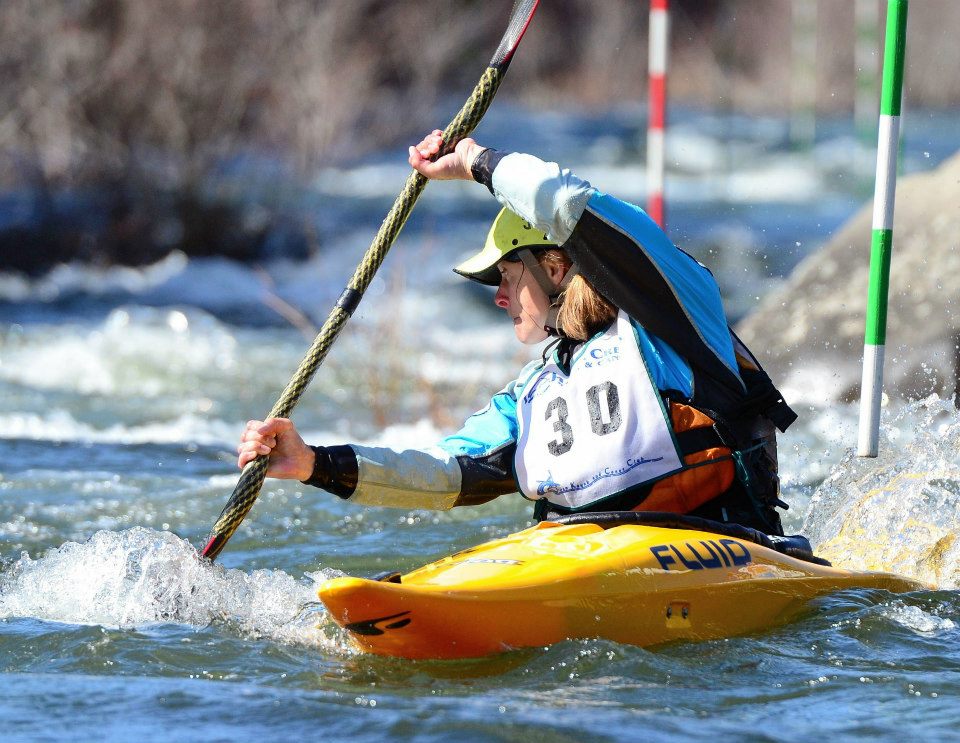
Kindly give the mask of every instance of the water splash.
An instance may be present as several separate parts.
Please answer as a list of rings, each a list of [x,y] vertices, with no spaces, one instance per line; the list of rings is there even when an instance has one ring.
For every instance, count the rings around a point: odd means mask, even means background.
[[[270,638],[285,643],[324,645],[333,642],[316,627],[321,623],[331,624],[316,601],[315,584],[336,572],[308,574],[309,583],[297,580],[280,570],[258,570],[248,574],[201,560],[192,545],[172,534],[139,527],[120,532],[99,531],[85,543],[68,542],[35,560],[25,554],[0,574],[0,618],[27,617],[59,622],[124,627],[174,622],[203,628],[213,622],[225,622],[245,636]]]
[[[884,423],[881,432],[880,454],[876,459],[858,458],[850,450],[814,494],[803,530],[810,538],[819,554],[845,568],[894,571],[947,589],[960,586],[960,542],[957,538],[960,519],[960,416],[951,403],[934,396],[907,406],[893,419]]]
[[[907,628],[920,635],[927,636],[933,636],[954,630],[956,626],[955,622],[949,618],[940,616],[933,612],[925,611],[918,606],[908,605],[899,600],[884,607],[881,611],[881,615]]]

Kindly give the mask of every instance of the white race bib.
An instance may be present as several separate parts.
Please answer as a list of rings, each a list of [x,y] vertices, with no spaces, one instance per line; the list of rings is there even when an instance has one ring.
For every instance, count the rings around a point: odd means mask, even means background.
[[[629,319],[622,311],[609,330],[577,351],[568,377],[553,360],[529,379],[518,401],[519,436],[515,464],[521,492],[530,499],[546,498],[552,503],[569,508],[581,508],[606,497],[680,469],[682,465],[660,397],[643,360]]]

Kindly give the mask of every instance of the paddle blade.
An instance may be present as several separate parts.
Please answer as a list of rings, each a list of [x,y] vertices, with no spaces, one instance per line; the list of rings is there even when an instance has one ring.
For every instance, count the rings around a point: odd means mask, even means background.
[[[503,69],[509,64],[530,22],[539,3],[539,0],[516,0],[512,9],[507,29],[491,61],[489,66]]]
[[[252,507],[258,496],[266,475],[269,463],[268,457],[260,456],[248,465],[243,471],[234,490],[212,529],[207,543],[201,555],[211,560],[215,559]]]

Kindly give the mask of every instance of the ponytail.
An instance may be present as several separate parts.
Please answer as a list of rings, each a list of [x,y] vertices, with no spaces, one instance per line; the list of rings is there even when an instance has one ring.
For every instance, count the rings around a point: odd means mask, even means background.
[[[600,294],[586,278],[579,274],[574,276],[559,298],[558,329],[565,335],[575,340],[586,341],[605,329],[617,318],[617,308]],[[545,267],[559,267],[566,270],[573,264],[566,252],[561,249],[552,248],[542,251],[537,251],[538,262]]]

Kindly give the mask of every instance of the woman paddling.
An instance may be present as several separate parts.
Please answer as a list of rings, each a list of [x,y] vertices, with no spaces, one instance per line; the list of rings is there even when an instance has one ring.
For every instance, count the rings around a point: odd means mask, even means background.
[[[438,129],[410,150],[409,164],[429,179],[477,180],[504,206],[491,227],[483,249],[454,270],[463,276],[498,288],[494,302],[510,316],[518,341],[531,345],[555,337],[541,359],[530,363],[458,432],[427,448],[402,450],[354,445],[309,447],[288,419],[249,422],[241,438],[238,463],[241,468],[258,455],[270,455],[269,477],[297,479],[362,505],[441,509],[478,504],[517,490],[534,502],[536,519],[571,513],[620,510],[666,511],[743,524],[773,534],[782,534],[774,426],[782,431],[796,418],[757,361],[727,326],[717,285],[707,269],[675,246],[641,208],[602,193],[569,171],[526,154],[483,148],[470,138],[460,142],[453,152],[431,163],[442,142]]]

